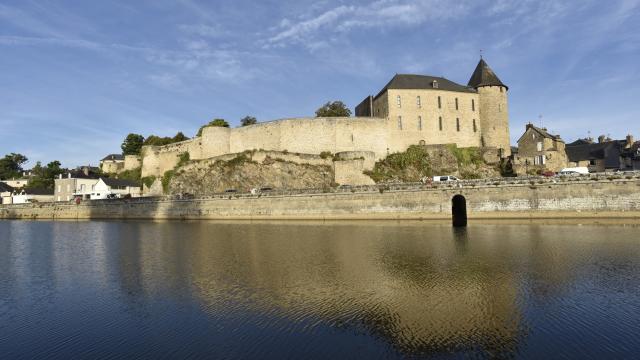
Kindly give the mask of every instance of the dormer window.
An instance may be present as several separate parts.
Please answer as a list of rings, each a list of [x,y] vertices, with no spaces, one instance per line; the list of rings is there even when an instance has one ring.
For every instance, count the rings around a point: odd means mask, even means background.
[[[433,80],[432,83],[432,87],[436,89],[438,88],[438,84],[437,80]]]

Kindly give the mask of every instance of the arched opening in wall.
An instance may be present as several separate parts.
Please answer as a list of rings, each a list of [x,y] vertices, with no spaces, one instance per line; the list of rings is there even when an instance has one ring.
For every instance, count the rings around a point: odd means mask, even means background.
[[[426,143],[425,140],[420,140],[419,143],[419,145],[423,146],[427,144]]]
[[[452,199],[452,225],[455,227],[463,227],[467,226],[467,219],[466,200],[463,195],[457,194]]]

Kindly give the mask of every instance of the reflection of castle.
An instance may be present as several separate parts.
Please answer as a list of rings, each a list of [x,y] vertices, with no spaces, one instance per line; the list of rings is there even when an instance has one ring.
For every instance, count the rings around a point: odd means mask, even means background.
[[[143,148],[142,176],[162,176],[166,170],[173,170],[181,153],[189,153],[190,160],[200,160],[257,149],[293,153],[312,154],[357,152],[359,158],[364,151],[368,154],[365,158],[373,161],[384,157],[390,153],[405,151],[410,145],[425,144],[456,144],[460,147],[476,147],[483,146],[497,148],[502,156],[510,155],[507,88],[481,58],[466,87],[443,78],[418,75],[396,75],[376,97],[369,97],[356,107],[356,118],[301,118],[277,120],[233,129],[221,127],[207,127],[203,129],[201,136],[182,142],[159,147],[149,146]]]
[[[238,296],[237,302],[252,311],[265,313],[302,323],[308,318],[315,322],[340,324],[381,337],[403,352],[437,352],[462,346],[493,347],[498,352],[514,345],[518,334],[520,316],[516,301],[517,291],[516,281],[508,275],[495,273],[496,269],[477,267],[478,257],[461,255],[466,249],[466,234],[455,236],[455,244],[450,240],[450,228],[432,229],[430,237],[442,237],[428,242],[419,228],[402,228],[402,242],[390,244],[385,240],[397,236],[397,228],[350,226],[315,227],[311,226],[257,226],[247,230],[243,224],[218,227],[215,237],[190,242],[194,247],[191,280],[194,285],[193,292],[208,310],[224,311],[230,300],[224,298]],[[490,248],[485,255],[491,257]]]

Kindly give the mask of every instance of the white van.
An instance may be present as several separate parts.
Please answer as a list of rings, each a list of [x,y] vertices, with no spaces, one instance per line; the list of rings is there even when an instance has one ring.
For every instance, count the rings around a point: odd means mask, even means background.
[[[561,170],[558,174],[559,175],[588,175],[589,171],[587,167],[573,167],[569,168],[565,168]]]
[[[457,177],[448,175],[449,176],[434,176],[433,179],[434,182],[442,182],[453,181],[457,181],[459,180]]]

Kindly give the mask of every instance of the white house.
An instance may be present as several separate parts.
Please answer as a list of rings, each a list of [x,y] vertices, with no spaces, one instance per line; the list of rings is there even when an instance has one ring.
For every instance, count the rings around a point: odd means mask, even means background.
[[[130,180],[110,178],[100,178],[93,188],[90,197],[92,199],[106,199],[113,196],[122,197],[126,196],[137,197],[141,197],[141,187],[136,183]]]
[[[25,189],[15,190],[12,196],[12,204],[19,204],[39,202],[54,202],[54,191],[47,189],[39,189],[35,188],[33,189]]]
[[[12,195],[14,191],[14,189],[10,186],[3,182],[0,182],[0,204],[11,204],[12,202]]]

